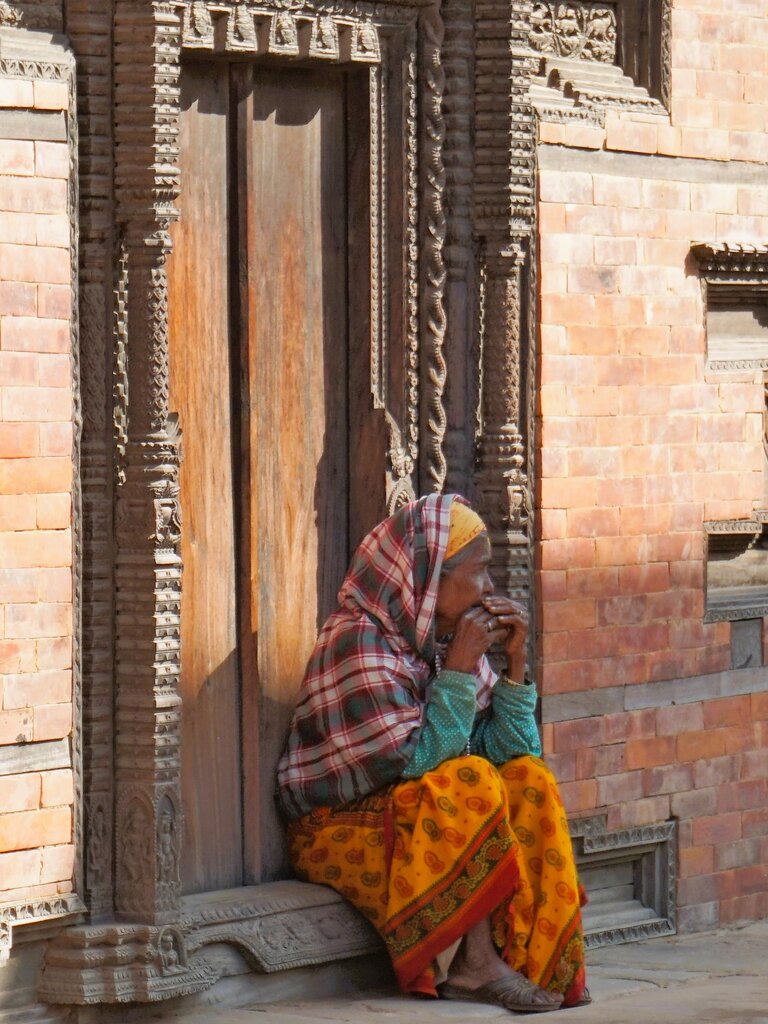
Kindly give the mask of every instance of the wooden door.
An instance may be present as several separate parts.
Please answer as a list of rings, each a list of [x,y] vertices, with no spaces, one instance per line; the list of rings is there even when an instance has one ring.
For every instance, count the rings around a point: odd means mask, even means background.
[[[233,460],[232,374],[229,183],[229,74],[226,65],[203,63],[185,67],[181,80],[181,175],[180,218],[173,230],[174,252],[169,262],[170,408],[178,412],[183,435],[181,482],[183,575],[181,616],[182,780],[185,837],[182,846],[182,877],[186,892],[213,890],[242,884],[242,808],[240,778],[240,702],[237,581],[237,496]]]
[[[275,770],[307,659],[322,621],[334,606],[353,543],[383,514],[384,448],[379,420],[371,427],[367,181],[366,72],[222,63],[185,64],[182,72],[181,207],[169,269],[171,408],[178,411],[183,435],[182,780],[185,826],[183,877],[185,891],[194,892],[267,880],[287,874],[282,827],[274,802]]]
[[[245,336],[242,408],[247,415],[243,478],[248,479],[245,569],[251,574],[243,633],[252,640],[243,686],[245,717],[259,726],[245,738],[246,871],[252,879],[278,875],[283,865],[282,830],[274,808],[274,773],[301,677],[320,624],[335,604],[335,595],[348,561],[347,125],[346,106],[347,77],[337,72],[256,67],[242,83],[240,103],[241,197],[248,274],[242,284]]]

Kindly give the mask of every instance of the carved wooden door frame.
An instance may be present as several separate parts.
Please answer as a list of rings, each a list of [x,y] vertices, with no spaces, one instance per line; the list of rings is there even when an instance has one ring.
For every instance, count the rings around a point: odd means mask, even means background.
[[[86,524],[102,535],[91,550],[87,584],[85,755],[85,895],[93,923],[68,929],[48,951],[40,994],[54,1002],[146,1001],[201,990],[215,982],[218,969],[199,952],[209,941],[236,941],[265,971],[361,953],[377,945],[369,929],[332,894],[322,893],[315,932],[306,933],[316,895],[259,887],[243,890],[236,900],[205,906],[181,898],[179,845],[181,840],[179,651],[181,584],[179,483],[180,431],[169,401],[167,258],[180,183],[178,162],[179,74],[185,52],[368,65],[370,89],[371,395],[388,422],[388,451],[381,454],[390,510],[422,490],[443,488],[446,470],[442,447],[446,418],[443,405],[445,314],[443,119],[442,22],[438,3],[331,0],[114,0],[112,20],[104,26],[112,40],[114,179],[98,198],[107,212],[114,198],[113,229],[105,228],[93,206],[84,206],[81,315],[90,356],[84,478],[91,470],[94,491],[86,496]],[[405,258],[387,251],[385,150],[397,144],[405,147]],[[386,287],[397,261],[404,270],[405,361],[402,398],[392,403]],[[387,90],[397,84],[404,113],[402,141],[387,133]],[[269,914],[269,934],[292,934],[292,948],[276,953],[255,922]],[[89,9],[71,22],[78,47],[99,4],[89,1]],[[96,161],[84,163],[86,193],[100,193]],[[114,619],[114,677],[108,672],[110,641],[98,629]],[[115,255],[113,283],[99,258],[113,242]],[[105,411],[113,406],[112,460]],[[113,349],[110,357],[103,341],[111,317]],[[112,376],[112,396],[105,392],[104,370]]]
[[[115,11],[116,196],[127,332],[127,432],[116,497],[116,573],[115,910],[123,918],[155,923],[174,920],[180,905],[179,856],[181,804],[179,782],[180,700],[178,692],[181,567],[179,548],[182,525],[178,497],[179,430],[168,400],[168,325],[166,260],[171,248],[169,228],[177,213],[174,203],[180,187],[178,163],[179,73],[184,51],[364,63],[370,66],[371,392],[389,421],[389,507],[415,496],[413,479],[419,454],[419,358],[426,363],[426,398],[433,411],[425,462],[432,486],[441,487],[445,472],[440,445],[441,390],[446,368],[440,356],[445,326],[442,310],[444,214],[442,208],[441,24],[437,6],[289,0],[163,3],[146,6],[118,0]],[[387,310],[383,299],[388,276],[382,151],[388,146],[385,90],[389,79],[388,53],[400,51],[405,92],[405,136],[407,212],[405,270],[407,286],[405,415],[400,423],[389,411]],[[171,849],[161,858],[161,824],[170,822]]]

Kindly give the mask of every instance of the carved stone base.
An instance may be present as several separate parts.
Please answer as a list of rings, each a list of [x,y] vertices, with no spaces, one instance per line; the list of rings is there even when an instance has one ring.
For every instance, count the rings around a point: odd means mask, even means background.
[[[147,1002],[200,992],[214,984],[222,974],[218,962],[206,957],[206,946],[222,943],[236,945],[256,970],[266,973],[353,957],[381,950],[381,942],[372,927],[345,901],[332,890],[295,881],[289,881],[185,897],[177,924],[157,927],[120,923],[72,928],[58,937],[47,952],[40,987],[40,998],[52,1003],[85,1004],[134,1001]]]

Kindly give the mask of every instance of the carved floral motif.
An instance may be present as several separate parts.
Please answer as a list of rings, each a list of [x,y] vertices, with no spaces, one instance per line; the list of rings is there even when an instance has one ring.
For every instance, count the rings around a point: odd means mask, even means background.
[[[0,0],[0,26],[9,25],[18,25],[22,20],[22,13],[17,6],[12,6],[5,0]]]
[[[62,5],[61,0],[28,0],[11,3],[7,0],[0,0],[0,26],[18,26],[29,29],[42,29],[57,32],[62,31]]]

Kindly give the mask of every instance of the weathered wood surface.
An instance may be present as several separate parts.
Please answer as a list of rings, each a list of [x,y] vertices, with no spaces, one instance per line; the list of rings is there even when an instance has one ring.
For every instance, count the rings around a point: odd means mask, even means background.
[[[184,438],[180,478],[183,522],[182,545],[183,558],[181,687],[182,697],[182,787],[185,825],[181,869],[186,893],[236,886],[242,882],[242,843],[239,679],[237,639],[236,499],[233,477],[229,265],[228,150],[229,80],[225,65],[188,64],[182,73],[181,172],[183,185],[180,201],[181,216],[173,231],[174,251],[169,262],[171,409],[178,412]]]
[[[283,836],[274,806],[275,769],[298,689],[320,623],[335,604],[335,594],[348,560],[347,351],[347,207],[345,78],[338,73],[288,69],[278,71],[256,68],[253,75],[252,118],[244,136],[249,140],[247,192],[251,198],[247,229],[248,301],[248,387],[250,500],[248,507],[250,616],[256,647],[257,677],[243,679],[244,708],[258,716],[258,728],[246,730],[245,745],[248,872],[263,881],[284,870]]]

